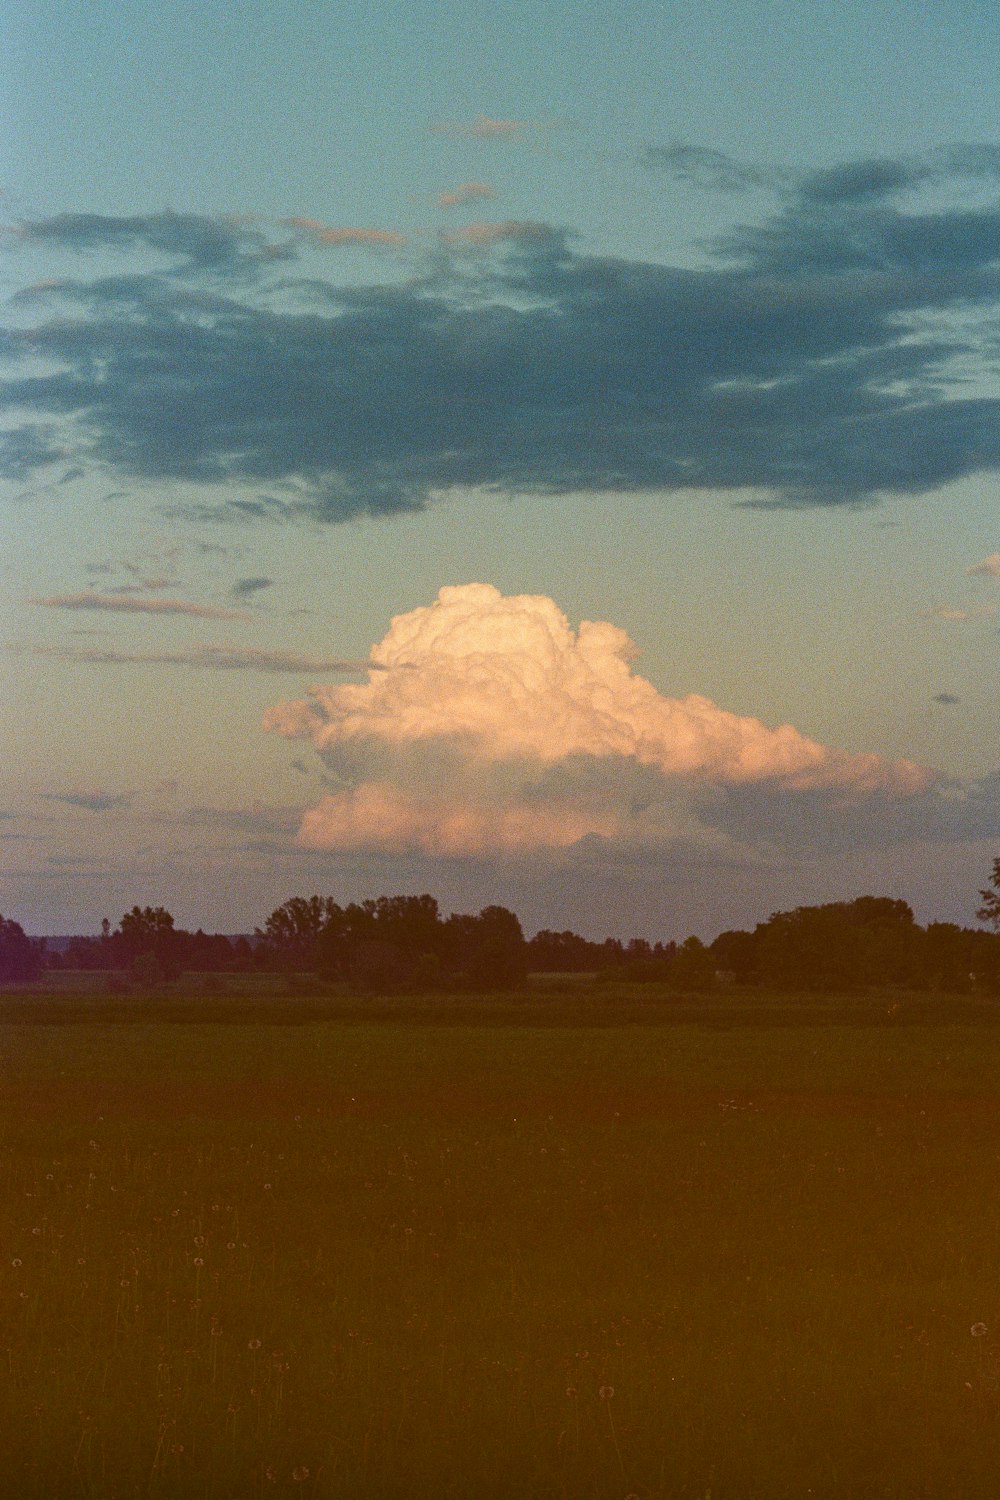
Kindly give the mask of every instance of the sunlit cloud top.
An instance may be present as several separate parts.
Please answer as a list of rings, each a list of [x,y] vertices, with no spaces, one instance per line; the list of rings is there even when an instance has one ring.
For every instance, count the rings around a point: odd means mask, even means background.
[[[573,842],[585,832],[618,833],[625,827],[614,807],[594,802],[592,778],[585,808],[567,785],[553,801],[538,790],[554,770],[592,761],[622,777],[629,765],[664,777],[717,785],[769,783],[792,792],[835,790],[840,796],[908,795],[928,787],[931,775],[913,763],[829,749],[786,725],[772,730],[756,719],[731,714],[705,697],[666,698],[632,668],[637,650],[624,631],[610,623],[583,621],[576,632],[552,600],[541,596],[505,596],[488,584],[442,588],[434,604],[397,617],[370,655],[379,669],[364,683],[312,688],[308,697],[269,709],[264,727],[292,738],[307,738],[336,767],[340,757],[391,768],[386,780],[328,798],[308,816],[302,832],[311,844],[359,842],[366,827],[372,842],[411,839],[421,847],[478,848],[516,843],[526,847]],[[492,798],[503,832],[491,836],[488,806]]]

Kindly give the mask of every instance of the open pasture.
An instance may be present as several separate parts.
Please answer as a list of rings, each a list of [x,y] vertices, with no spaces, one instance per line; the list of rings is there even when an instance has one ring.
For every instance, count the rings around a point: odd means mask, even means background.
[[[1000,1471],[1000,1031],[969,1025],[811,1025],[805,1013],[798,1025],[720,1028],[692,1025],[530,1025],[345,1019],[293,1026],[148,1024],[0,1025],[0,1493],[25,1500],[290,1496],[566,1500],[995,1496]]]

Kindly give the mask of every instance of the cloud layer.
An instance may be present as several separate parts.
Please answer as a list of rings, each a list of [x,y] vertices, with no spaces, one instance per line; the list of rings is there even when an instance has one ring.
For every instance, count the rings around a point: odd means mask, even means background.
[[[301,264],[325,245],[398,249],[395,230],[339,228],[303,218],[288,222],[276,244],[253,222],[199,215],[65,215],[22,225],[6,237],[11,249],[102,255],[106,274],[38,284],[16,298],[17,323],[0,330],[2,439],[0,473],[24,481],[48,465],[99,464],[121,479],[229,486],[220,507],[238,521],[307,515],[330,521],[420,509],[439,491],[460,487],[535,492],[701,489],[760,492],[763,504],[854,505],[885,493],[918,493],[1000,464],[1000,402],[995,379],[1000,303],[1000,206],[983,192],[1000,178],[1000,151],[968,144],[918,157],[852,161],[806,176],[750,165],[696,147],[668,148],[647,158],[660,174],[724,192],[773,190],[770,211],[718,238],[703,269],[584,254],[564,231],[525,221],[473,224],[413,249],[409,280],[343,287]],[[514,139],[531,132],[531,121],[481,119],[452,133]]]
[[[127,795],[109,793],[102,790],[91,790],[71,793],[53,793],[41,794],[43,800],[56,801],[93,812],[101,812],[126,808],[131,800]]]
[[[313,848],[420,849],[431,853],[484,854],[569,846],[587,835],[642,837],[692,832],[684,797],[731,787],[762,786],[789,796],[808,793],[851,801],[875,796],[905,797],[928,787],[930,775],[914,763],[829,749],[786,725],[772,730],[756,719],[731,714],[704,697],[666,698],[632,668],[637,651],[624,631],[610,623],[584,621],[576,632],[552,600],[541,596],[505,597],[489,584],[442,588],[434,604],[397,617],[371,655],[375,667],[365,683],[314,687],[307,698],[276,705],[264,718],[267,730],[311,741],[345,786],[305,814],[299,840]]]
[[[109,594],[92,591],[86,591],[75,594],[28,598],[31,605],[70,610],[105,611],[121,613],[134,613],[184,615],[217,620],[243,620],[248,617],[243,613],[219,606],[204,605],[178,599],[144,598],[134,595],[131,591]]]
[[[480,113],[469,123],[447,121],[434,123],[429,128],[432,133],[456,137],[461,139],[515,141],[558,128],[557,123],[518,118],[499,118]]]
[[[198,644],[184,650],[155,652],[125,651],[114,648],[78,648],[48,645],[36,645],[26,648],[33,654],[55,659],[103,666],[132,665],[166,665],[226,671],[247,671],[253,673],[314,675],[327,673],[356,674],[372,670],[372,664],[333,657],[315,657],[292,651],[229,645]]]

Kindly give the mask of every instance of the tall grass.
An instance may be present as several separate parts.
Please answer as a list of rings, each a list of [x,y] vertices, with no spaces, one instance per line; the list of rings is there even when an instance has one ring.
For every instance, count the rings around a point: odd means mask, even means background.
[[[604,1497],[994,1496],[1000,1471],[1000,1306],[996,1032],[961,1027],[748,1029],[440,1027],[390,1021],[302,1026],[3,1026],[0,1213],[0,1495],[14,1497],[453,1497]]]

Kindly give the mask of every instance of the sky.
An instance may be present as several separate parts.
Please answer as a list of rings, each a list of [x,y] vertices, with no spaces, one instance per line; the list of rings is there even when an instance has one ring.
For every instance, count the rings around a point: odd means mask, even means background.
[[[921,3],[520,0],[515,4],[257,0],[253,6],[14,0],[0,22],[0,910],[32,933],[92,932],[136,903],[167,906],[180,926],[248,932],[291,895],[321,892],[341,901],[428,890],[446,911],[510,905],[526,927],[665,939],[755,925],[779,909],[873,893],[909,900],[919,919],[970,923],[1000,844],[1000,152],[996,108],[1000,16],[981,0]]]

